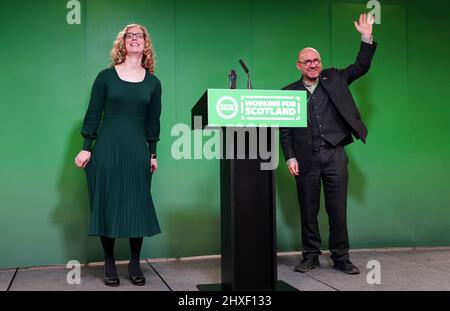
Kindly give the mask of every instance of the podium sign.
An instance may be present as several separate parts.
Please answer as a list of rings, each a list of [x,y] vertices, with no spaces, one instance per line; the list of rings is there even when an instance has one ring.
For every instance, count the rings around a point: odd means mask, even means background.
[[[211,89],[207,89],[207,95],[208,109],[207,107],[208,122],[208,126],[240,127],[245,126],[290,127],[307,127],[307,107],[306,91],[269,90]]]

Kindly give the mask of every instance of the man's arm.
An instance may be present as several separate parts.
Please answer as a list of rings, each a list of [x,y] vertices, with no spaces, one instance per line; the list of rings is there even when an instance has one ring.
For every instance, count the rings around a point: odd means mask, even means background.
[[[293,128],[280,128],[280,141],[283,152],[285,159],[287,162],[286,163],[291,174],[292,175],[298,175],[299,173],[299,168],[295,155],[294,147],[293,140],[294,142]]]
[[[348,67],[339,71],[344,76],[347,81],[349,85],[355,80],[367,73],[370,68],[371,62],[376,49],[377,44],[373,41],[372,36],[373,28],[374,16],[365,14],[361,14],[359,18],[359,22],[354,22],[355,27],[357,31],[361,34],[361,43],[359,52],[357,57],[355,63],[348,66]]]
[[[293,128],[280,128],[280,141],[284,156],[286,161],[292,158],[295,158],[295,153],[293,143],[293,138],[294,140],[293,133]]]

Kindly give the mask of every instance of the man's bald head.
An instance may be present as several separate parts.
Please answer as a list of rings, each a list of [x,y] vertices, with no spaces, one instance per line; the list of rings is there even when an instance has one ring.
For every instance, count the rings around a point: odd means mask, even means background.
[[[305,56],[313,55],[314,56],[320,59],[320,53],[315,49],[311,47],[307,47],[298,52],[298,60],[300,61],[304,61]]]
[[[311,47],[306,47],[299,52],[298,55],[297,67],[302,74],[303,79],[312,82],[316,81],[320,74],[322,70],[321,62],[321,58],[319,52],[315,49]]]

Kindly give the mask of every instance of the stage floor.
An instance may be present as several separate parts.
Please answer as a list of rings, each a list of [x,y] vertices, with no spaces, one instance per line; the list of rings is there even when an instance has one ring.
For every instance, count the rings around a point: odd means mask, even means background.
[[[332,268],[328,253],[321,256],[321,268],[313,270],[305,274],[294,272],[293,268],[299,260],[299,253],[278,253],[278,278],[302,291],[379,291],[402,290],[450,290],[450,248],[425,248],[421,249],[391,249],[359,250],[351,252],[351,261],[361,269],[361,274],[354,276],[345,274]],[[194,258],[143,260],[142,267],[147,279],[147,284],[142,287],[133,286],[127,279],[127,262],[118,262],[119,275],[121,279],[121,286],[116,288],[105,287],[102,280],[103,268],[102,263],[94,263],[82,266],[81,279],[81,285],[69,285],[66,280],[67,270],[64,266],[56,267],[37,267],[0,270],[0,290],[20,291],[63,290],[71,291],[84,290],[90,291],[123,290],[166,291],[170,290],[181,291],[196,291],[196,284],[220,283],[220,256],[208,256]],[[381,284],[367,284],[367,274],[373,269],[369,269],[365,266],[371,260],[377,260],[381,266]]]

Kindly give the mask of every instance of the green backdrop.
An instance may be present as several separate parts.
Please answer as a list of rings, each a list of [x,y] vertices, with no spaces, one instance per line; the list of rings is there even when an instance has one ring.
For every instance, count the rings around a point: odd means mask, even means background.
[[[66,0],[26,1],[0,3],[1,48],[0,53],[0,131],[1,135],[0,214],[0,268],[20,266],[60,264],[74,258],[82,262],[102,260],[100,245],[95,237],[87,237],[88,207],[85,173],[74,165],[74,158],[82,146],[80,131],[93,80],[98,72],[109,65],[109,52],[116,35],[127,23],[137,22],[147,26],[152,36],[157,55],[156,74],[163,84],[163,106],[161,140],[158,148],[159,170],[153,180],[152,191],[163,233],[145,241],[143,257],[174,257],[219,254],[219,164],[217,160],[175,160],[171,158],[172,128],[176,123],[190,123],[190,109],[206,88],[227,88],[229,69],[238,69],[238,87],[245,87],[244,74],[237,62],[242,57],[252,71],[254,87],[261,89],[278,89],[300,77],[295,65],[297,51],[306,46],[316,47],[321,53],[325,66],[343,67],[354,61],[359,44],[359,35],[352,24],[360,12],[368,12],[364,1],[236,0],[221,1],[201,0],[81,0],[81,25],[68,25]],[[446,92],[449,85],[450,26],[448,1],[381,1],[381,25],[375,25],[374,36],[379,45],[370,73],[351,86],[369,130],[367,145],[357,142],[347,148],[350,160],[350,184],[348,208],[349,233],[352,248],[403,246],[442,246],[450,244],[450,192],[448,188],[450,113]],[[300,250],[300,226],[294,181],[282,162],[277,171],[277,222],[278,250],[283,251]],[[323,247],[327,247],[327,217],[322,207],[320,217]],[[118,258],[128,257],[127,241],[118,242]]]

